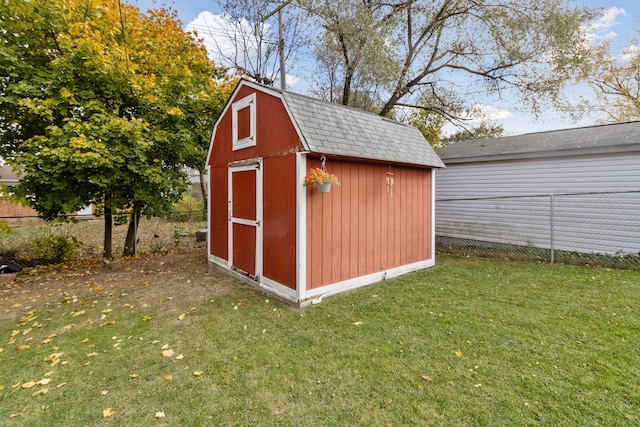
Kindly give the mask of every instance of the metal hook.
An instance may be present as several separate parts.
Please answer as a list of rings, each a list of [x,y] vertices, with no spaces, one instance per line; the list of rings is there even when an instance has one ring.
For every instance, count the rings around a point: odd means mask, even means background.
[[[321,156],[320,161],[321,159],[321,169],[326,172],[326,156]]]

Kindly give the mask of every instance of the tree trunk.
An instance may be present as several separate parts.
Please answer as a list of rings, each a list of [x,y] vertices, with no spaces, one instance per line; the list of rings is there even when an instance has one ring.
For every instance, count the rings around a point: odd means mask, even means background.
[[[112,258],[112,237],[113,221],[112,214],[110,208],[105,207],[104,214],[104,222],[105,220],[104,229],[103,257],[107,259]]]
[[[134,211],[131,215],[131,217],[125,241],[123,256],[135,256],[137,247],[137,228],[139,221],[140,215],[140,211]]]
[[[203,199],[203,215],[202,220],[205,221],[207,220],[208,204],[208,199],[207,190],[205,184],[205,174],[203,170],[199,170],[200,183],[200,187]]]

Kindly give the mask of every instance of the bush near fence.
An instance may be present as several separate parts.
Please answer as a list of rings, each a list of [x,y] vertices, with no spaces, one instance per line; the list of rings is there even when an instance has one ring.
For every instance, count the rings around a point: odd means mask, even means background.
[[[612,268],[640,269],[640,192],[595,192],[589,193],[555,194],[532,196],[491,197],[485,198],[436,200],[436,250],[441,253],[544,262],[588,265]]]
[[[8,224],[10,228],[9,232],[0,232],[0,264],[14,260],[24,267],[29,267],[46,264],[56,264],[71,261],[101,258],[103,254],[104,232],[104,216],[86,215],[88,216],[70,216],[62,220],[48,222],[36,217],[5,217],[0,219]],[[207,242],[197,242],[195,236],[197,231],[208,228],[203,211],[181,212],[167,214],[164,218],[141,218],[139,222],[136,251],[138,255],[165,253],[178,249],[188,249],[203,246]],[[114,216],[114,223],[112,241],[113,256],[122,256],[128,225],[128,216]]]

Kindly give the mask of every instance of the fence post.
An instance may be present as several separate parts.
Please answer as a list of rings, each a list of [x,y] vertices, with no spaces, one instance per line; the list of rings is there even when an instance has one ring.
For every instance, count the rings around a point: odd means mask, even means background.
[[[554,205],[554,196],[552,193],[550,196],[550,263],[553,264],[554,262],[554,255],[555,257],[554,250],[554,227],[555,212]]]

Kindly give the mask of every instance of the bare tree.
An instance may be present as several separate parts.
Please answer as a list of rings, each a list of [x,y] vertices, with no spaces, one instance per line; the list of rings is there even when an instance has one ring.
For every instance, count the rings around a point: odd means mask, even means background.
[[[219,0],[218,3],[225,13],[220,16],[215,16],[209,21],[194,28],[201,36],[206,35],[206,41],[210,50],[219,62],[257,82],[268,85],[273,85],[278,81],[280,69],[279,46],[282,44],[286,64],[293,66],[296,55],[302,46],[306,45],[306,32],[304,28],[305,21],[302,12],[292,6],[282,8],[281,32],[282,38],[279,37],[279,29],[277,15],[271,13],[284,3],[265,0]]]
[[[505,90],[511,91],[535,112],[552,104],[561,104],[564,83],[582,72],[590,53],[580,26],[593,16],[589,9],[570,8],[565,0],[540,0],[533,2],[518,0],[487,1],[477,0],[300,0],[320,22],[324,32],[320,41],[324,49],[338,52],[341,58],[343,103],[348,104],[352,86],[358,78],[378,90],[372,97],[380,99],[379,114],[387,116],[396,106],[414,107],[441,114],[451,121],[464,116],[465,106],[474,104],[473,98],[488,94],[500,97]]]
[[[595,89],[600,110],[606,114],[608,120],[616,122],[636,120],[640,120],[640,47],[638,47],[637,40],[632,40],[630,46],[625,49],[621,55],[614,56],[608,52],[610,46],[607,44],[603,45],[595,62],[594,71],[588,77],[589,84]]]

